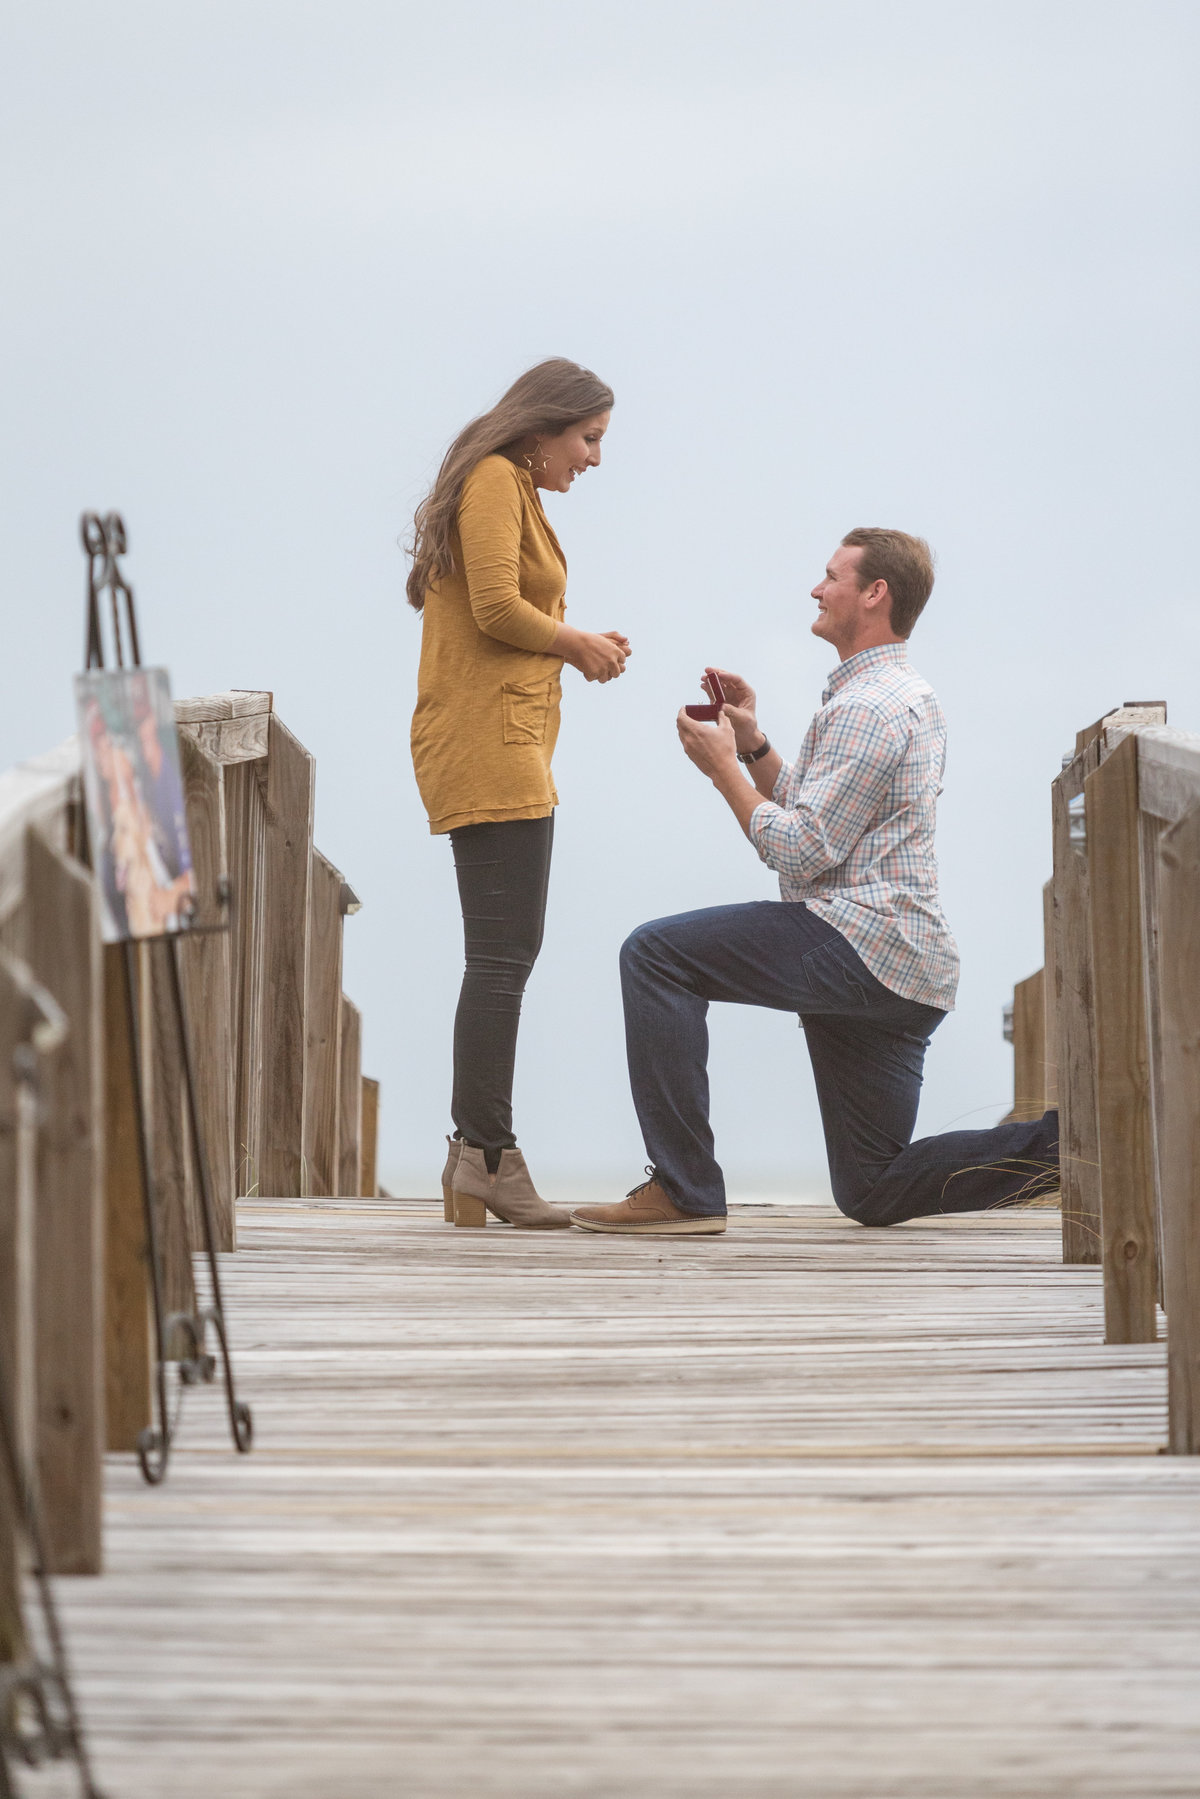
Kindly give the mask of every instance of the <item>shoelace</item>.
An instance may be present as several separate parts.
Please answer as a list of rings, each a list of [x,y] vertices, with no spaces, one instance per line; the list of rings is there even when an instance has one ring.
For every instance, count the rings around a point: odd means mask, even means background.
[[[645,1165],[645,1173],[649,1178],[626,1194],[627,1199],[633,1199],[646,1190],[649,1185],[653,1184],[656,1179],[656,1169],[651,1165]]]

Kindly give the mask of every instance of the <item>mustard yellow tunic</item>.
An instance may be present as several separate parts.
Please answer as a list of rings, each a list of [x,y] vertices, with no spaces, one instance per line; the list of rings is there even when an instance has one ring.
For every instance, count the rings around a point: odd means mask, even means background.
[[[417,784],[434,834],[471,824],[548,816],[558,802],[550,763],[559,728],[561,658],[548,653],[565,610],[566,562],[528,472],[497,453],[484,458],[465,480],[453,544],[456,573],[430,586],[425,598],[417,704],[412,723],[411,746]]]

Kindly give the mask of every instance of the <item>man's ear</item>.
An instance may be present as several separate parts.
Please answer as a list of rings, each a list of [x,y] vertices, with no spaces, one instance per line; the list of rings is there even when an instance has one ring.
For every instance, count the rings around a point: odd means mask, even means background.
[[[871,584],[864,597],[864,604],[873,611],[885,607],[890,613],[890,592],[887,580],[879,579]]]

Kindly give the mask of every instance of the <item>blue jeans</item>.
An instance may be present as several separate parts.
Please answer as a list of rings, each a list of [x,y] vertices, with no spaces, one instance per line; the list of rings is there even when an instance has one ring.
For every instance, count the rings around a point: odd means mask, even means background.
[[[886,1225],[922,1215],[981,1210],[1058,1187],[1058,1124],[1054,1111],[1032,1124],[1004,1124],[989,1130],[954,1131],[912,1143],[926,1049],[945,1012],[897,996],[875,977],[842,935],[800,903],[769,901],[709,908],[653,921],[634,930],[621,949],[621,970],[631,1087],[648,1154],[661,1185],[681,1209],[696,1215],[720,1215],[727,1209],[722,1171],[714,1156],[709,1114],[707,1010],[713,1000],[797,1013],[804,1030],[818,1094],[834,1198],[841,1211],[865,1225]],[[764,1118],[764,1130],[782,1134],[787,1124]]]

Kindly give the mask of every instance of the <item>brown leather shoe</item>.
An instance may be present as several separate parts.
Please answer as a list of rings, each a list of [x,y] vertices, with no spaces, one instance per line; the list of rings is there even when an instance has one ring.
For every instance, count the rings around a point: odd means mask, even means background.
[[[682,1212],[649,1171],[651,1178],[631,1191],[624,1200],[612,1205],[581,1208],[572,1212],[571,1223],[583,1229],[600,1232],[646,1235],[718,1234],[726,1230],[727,1221],[725,1215],[705,1216]]]

